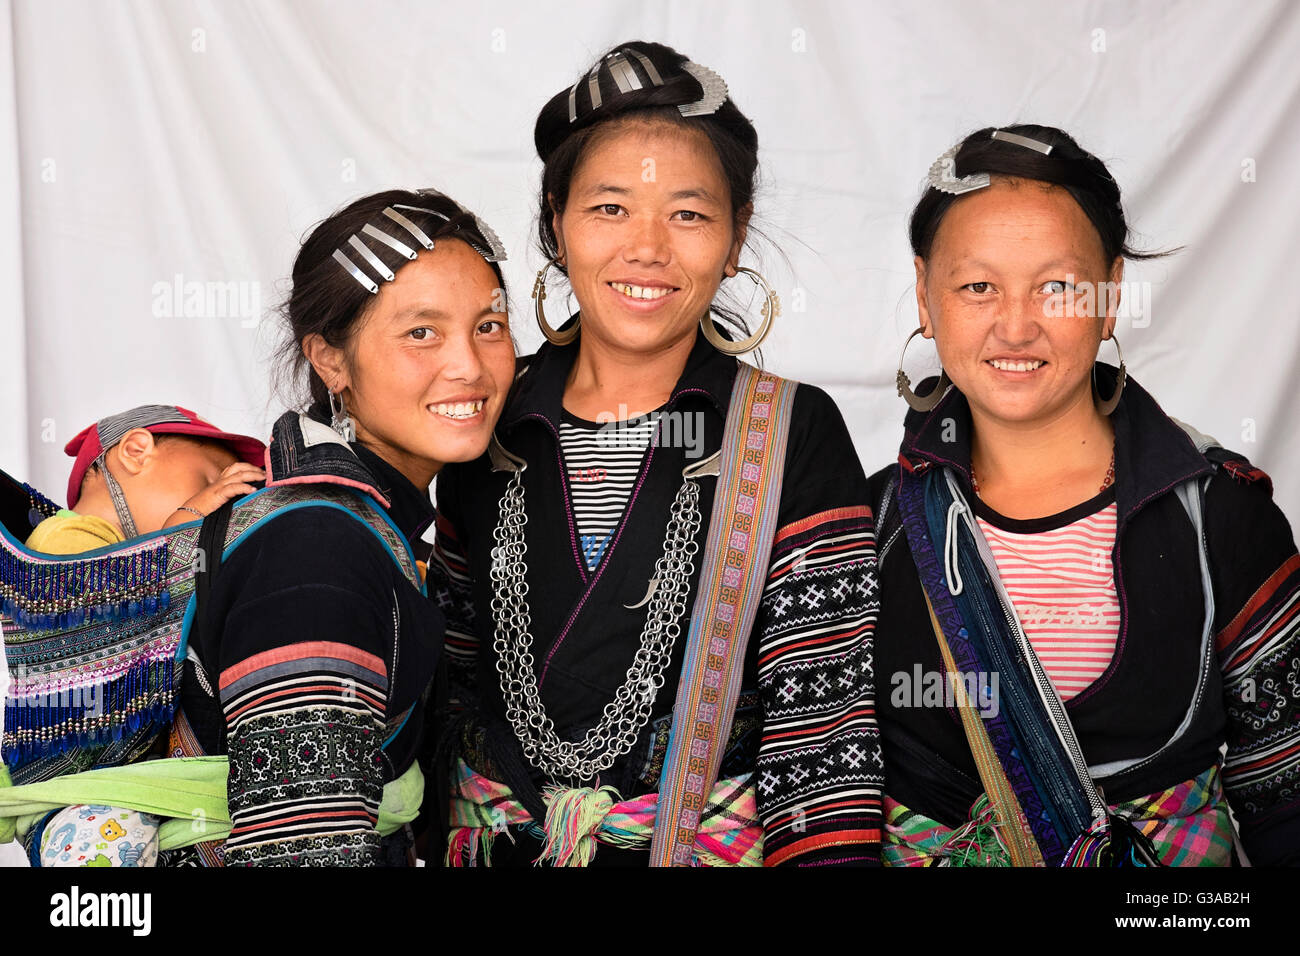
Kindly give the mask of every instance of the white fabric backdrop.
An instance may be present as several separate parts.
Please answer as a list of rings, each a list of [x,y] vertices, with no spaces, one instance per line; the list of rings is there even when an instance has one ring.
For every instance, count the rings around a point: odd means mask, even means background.
[[[1187,249],[1179,256],[1129,268],[1127,278],[1150,283],[1149,310],[1117,329],[1130,370],[1174,414],[1247,454],[1274,477],[1278,502],[1300,520],[1299,311],[1293,264],[1300,247],[1300,5],[1285,0],[1093,2],[1048,7],[1036,0],[802,3],[774,0],[437,3],[414,0],[223,0],[5,0],[0,49],[12,53],[0,71],[0,349],[0,466],[61,499],[69,465],[61,446],[83,426],[104,415],[146,402],[180,402],[228,428],[264,435],[281,406],[269,393],[266,358],[279,336],[272,309],[303,233],[343,201],[378,188],[436,186],[479,212],[506,240],[517,337],[526,352],[539,342],[527,296],[540,258],[531,240],[538,169],[531,132],[539,106],[618,40],[661,39],[721,73],[760,133],[763,181],[757,220],[783,254],[744,259],[776,280],[786,308],[763,353],[775,371],[826,386],[840,402],[868,473],[896,456],[903,406],[892,388],[899,347],[916,320],[905,222],[929,163],[969,129],[1024,120],[1062,126],[1111,165],[1142,243]],[[194,312],[162,290],[179,283],[232,283],[235,295]]]
[[[436,185],[481,213],[505,239],[521,348],[538,343],[527,296],[539,258],[531,242],[537,163],[530,136],[538,107],[614,41],[637,37],[663,39],[720,72],[760,132],[764,180],[757,215],[793,269],[769,250],[758,264],[777,281],[787,308],[763,353],[777,371],[827,386],[841,402],[868,472],[894,457],[903,407],[892,388],[899,346],[916,320],[905,221],[929,162],[970,128],[1023,120],[1061,125],[1111,164],[1142,242],[1187,251],[1127,272],[1151,284],[1149,314],[1118,329],[1130,370],[1172,413],[1248,454],[1273,475],[1283,507],[1300,518],[1300,441],[1294,383],[1300,380],[1300,307],[1292,291],[1293,258],[1300,249],[1300,6],[1292,2],[1114,2],[1046,9],[1038,2],[888,4],[515,2],[485,6],[421,2],[125,2],[18,0],[10,5],[14,66],[0,75],[0,162],[18,172],[0,191],[0,264],[10,304],[0,315],[5,348],[0,466],[61,496],[69,466],[61,445],[89,421],[141,402],[181,402],[229,427],[263,434],[280,407],[269,397],[266,358],[279,333],[272,309],[303,232],[342,201],[382,187]],[[188,315],[185,298],[157,294],[179,282],[236,283],[231,300]],[[934,358],[919,342],[911,369]]]

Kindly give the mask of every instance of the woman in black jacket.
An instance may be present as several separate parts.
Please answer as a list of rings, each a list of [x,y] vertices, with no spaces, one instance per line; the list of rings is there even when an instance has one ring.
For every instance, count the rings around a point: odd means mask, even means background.
[[[869,479],[879,527],[882,602],[877,657],[887,774],[885,858],[890,865],[1084,865],[1157,860],[1167,865],[1226,865],[1233,860],[1232,806],[1246,852],[1255,864],[1296,863],[1300,855],[1300,563],[1287,521],[1271,501],[1269,479],[1242,458],[1169,418],[1123,369],[1096,362],[1100,342],[1113,338],[1124,259],[1144,257],[1130,249],[1118,188],[1103,164],[1055,127],[1018,126],[974,132],[933,165],[927,190],[911,217],[921,334],[936,341],[944,373],[936,386],[919,397],[900,368],[899,391],[911,405],[899,461]]]
[[[416,561],[428,552],[421,536],[434,517],[428,487],[445,462],[472,460],[484,451],[514,375],[514,350],[504,308],[500,242],[487,226],[440,192],[392,190],[359,199],[318,225],[299,252],[286,311],[290,334],[285,353],[295,373],[306,372],[312,401],[306,413],[287,412],[275,425],[268,456],[266,500],[275,520],[260,519],[257,495],[235,508],[224,556],[195,624],[175,745],[180,753],[228,753],[231,832],[223,847],[225,865],[404,865],[410,848],[409,826],[422,800],[418,755],[426,691],[441,653],[443,619],[425,594]],[[219,847],[201,847],[206,863],[220,860]]]
[[[530,358],[504,413],[490,457],[443,471],[438,482],[438,532],[430,585],[446,612],[453,693],[464,707],[460,728],[445,748],[457,777],[450,863],[577,865],[816,865],[873,863],[878,859],[880,760],[871,683],[871,640],[875,609],[872,527],[863,475],[840,412],[824,391],[757,373],[734,357],[755,347],[778,309],[769,290],[763,330],[739,343],[720,334],[710,314],[723,281],[737,275],[751,209],[758,138],[718,76],[663,45],[633,41],[615,48],[541,110],[534,137],[545,167],[540,195],[541,246],[576,295],[580,310],[558,331],[542,322],[549,342]],[[736,446],[723,433],[729,414],[747,429]],[[705,546],[712,513],[722,533],[714,555]],[[778,418],[790,424],[784,451],[777,451]],[[534,294],[544,296],[545,269]]]

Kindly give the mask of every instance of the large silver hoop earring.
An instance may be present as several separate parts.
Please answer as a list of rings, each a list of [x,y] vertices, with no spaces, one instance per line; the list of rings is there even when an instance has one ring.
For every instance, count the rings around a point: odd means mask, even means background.
[[[336,404],[336,394],[333,390],[327,389],[331,414],[331,428],[346,442],[351,443],[355,441],[355,424],[353,419],[348,415],[340,394]]]
[[[923,397],[916,394],[910,388],[911,380],[902,367],[908,345],[915,336],[922,333],[924,329],[918,328],[912,332],[904,343],[896,378],[897,394],[905,399],[910,407],[920,412],[928,412],[938,404],[952,382],[942,369],[939,381],[932,391]]]
[[[779,297],[760,274],[754,270],[746,267],[736,267],[737,273],[746,273],[764,292],[764,301],[761,308],[762,322],[758,331],[750,337],[740,341],[730,341],[723,337],[714,325],[710,314],[706,312],[700,321],[701,332],[710,344],[723,353],[732,356],[738,356],[749,352],[758,347],[770,331],[775,318],[780,315],[780,306]]]
[[[550,268],[559,264],[555,259],[550,259],[538,273],[532,292],[537,322],[545,338],[554,345],[559,346],[568,345],[576,339],[580,330],[580,313],[572,328],[563,332],[557,331],[550,327],[545,317],[544,302],[546,298],[545,277]]]
[[[1093,391],[1099,412],[1105,416],[1110,416],[1116,409],[1119,403],[1122,392],[1126,382],[1126,369],[1118,340],[1113,331],[1109,339],[1114,342],[1119,360],[1118,374],[1114,391],[1112,395],[1104,401],[1100,400],[1100,395],[1097,390],[1096,372],[1095,363],[1093,369]]]

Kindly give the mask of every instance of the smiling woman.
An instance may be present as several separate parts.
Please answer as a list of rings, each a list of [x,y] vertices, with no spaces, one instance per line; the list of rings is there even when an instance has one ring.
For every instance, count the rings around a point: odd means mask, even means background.
[[[735,357],[757,346],[780,306],[758,274],[739,266],[752,211],[758,137],[716,74],[663,45],[632,41],[610,52],[541,109],[534,136],[544,168],[539,196],[540,242],[550,261],[535,286],[538,319],[549,342],[526,363],[487,458],[443,471],[438,482],[439,519],[431,583],[448,615],[448,656],[461,722],[439,754],[458,783],[452,797],[450,863],[508,865],[860,865],[878,862],[880,761],[873,700],[874,542],[863,474],[839,411],[826,393],[741,364]],[[764,288],[762,329],[741,343],[720,332],[713,318],[721,284],[744,271]],[[581,310],[557,331],[544,315],[546,273],[555,267],[565,276]]]
[[[882,540],[894,542],[879,556],[882,600],[877,662],[888,673],[997,674],[1002,701],[992,713],[919,706],[904,693],[882,700],[881,720],[888,773],[886,862],[894,865],[1228,865],[1233,859],[1232,807],[1246,851],[1255,864],[1300,863],[1300,563],[1287,521],[1271,501],[1269,479],[1241,457],[1169,417],[1125,371],[1096,361],[1102,341],[1113,340],[1124,259],[1148,257],[1130,248],[1119,189],[1104,165],[1058,128],[1024,125],[973,133],[937,161],[911,222],[920,334],[935,341],[944,372],[935,387],[918,396],[900,367],[898,390],[910,405],[900,459],[869,479]]]
[[[209,553],[208,584],[194,621],[175,743],[179,753],[228,754],[231,831],[223,846],[200,847],[200,859],[230,865],[405,865],[412,845],[411,823],[420,807],[424,781],[416,758],[429,683],[442,650],[443,617],[425,595],[421,572],[428,547],[420,538],[434,517],[428,485],[443,465],[483,454],[512,380],[515,360],[499,263],[505,257],[495,233],[440,192],[387,191],[355,201],[317,226],[299,251],[285,313],[289,331],[283,356],[288,369],[307,378],[308,409],[284,413],[273,428],[263,500],[288,500],[269,525],[251,504],[233,512],[223,548]]]

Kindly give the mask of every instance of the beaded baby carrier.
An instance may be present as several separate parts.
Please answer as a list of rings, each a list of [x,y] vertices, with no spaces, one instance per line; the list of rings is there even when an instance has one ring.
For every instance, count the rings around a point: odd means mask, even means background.
[[[8,677],[0,751],[15,786],[95,768],[119,766],[143,757],[170,732],[176,713],[189,630],[195,615],[196,578],[207,568],[208,557],[199,545],[203,522],[195,521],[79,555],[51,555],[30,551],[23,544],[39,522],[57,512],[58,506],[36,490],[0,471],[0,619]],[[347,513],[370,527],[417,589],[423,585],[407,540],[369,495],[344,487],[312,483],[269,487],[241,499],[233,506],[222,544],[226,554],[255,526],[296,507],[331,507]]]

